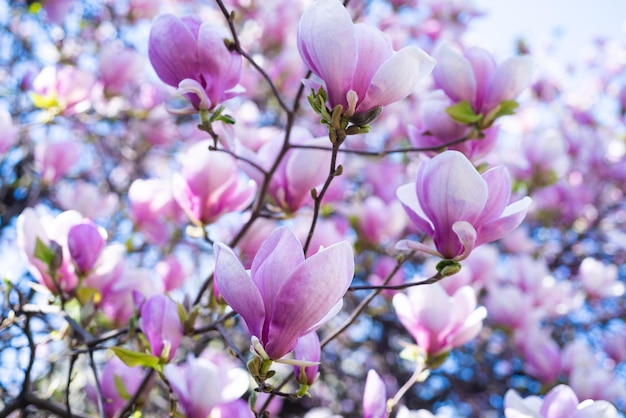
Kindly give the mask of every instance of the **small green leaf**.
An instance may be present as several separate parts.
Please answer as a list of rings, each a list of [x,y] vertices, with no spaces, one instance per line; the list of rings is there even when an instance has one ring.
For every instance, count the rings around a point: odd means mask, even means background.
[[[468,101],[462,101],[446,108],[446,111],[454,120],[463,124],[470,124],[478,122],[482,119],[482,114],[476,115]]]
[[[496,118],[503,116],[511,115],[515,114],[515,112],[519,106],[519,103],[514,100],[506,100],[501,102],[500,103],[500,109],[498,113],[496,114]]]
[[[159,358],[153,355],[145,353],[141,353],[137,352],[121,347],[109,347],[127,366],[132,367],[139,366],[148,367],[156,370],[160,370]]]
[[[121,398],[126,401],[130,400],[131,397],[127,390],[123,381],[118,375],[114,375],[114,384],[117,391]]]
[[[231,115],[228,115],[224,114],[226,115],[222,115],[217,119],[220,121],[227,124],[235,124],[236,121],[235,120]]]
[[[48,266],[54,261],[55,256],[55,252],[49,247],[38,237],[36,239],[34,254],[34,257],[42,261]]]
[[[94,304],[98,304],[101,301],[102,297],[101,293],[97,289],[89,287],[81,287],[76,290],[76,295],[80,303],[83,305],[92,300]]]

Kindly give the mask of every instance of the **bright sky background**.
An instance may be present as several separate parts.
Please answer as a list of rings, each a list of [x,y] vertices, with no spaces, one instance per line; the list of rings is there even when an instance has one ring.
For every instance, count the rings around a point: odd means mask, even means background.
[[[522,35],[533,48],[543,48],[553,40],[557,41],[556,45],[559,53],[569,61],[579,59],[584,50],[588,50],[593,40],[601,36],[617,40],[626,38],[626,0],[474,0],[474,4],[480,9],[487,11],[487,15],[474,21],[470,31],[482,45],[502,57],[510,55],[513,51],[514,41]]]

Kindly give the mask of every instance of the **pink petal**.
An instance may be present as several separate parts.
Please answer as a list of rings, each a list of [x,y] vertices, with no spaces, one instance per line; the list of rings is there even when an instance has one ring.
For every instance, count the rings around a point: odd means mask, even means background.
[[[215,279],[221,295],[234,311],[241,315],[246,324],[251,335],[260,337],[265,317],[265,309],[261,295],[258,289],[232,250],[223,244],[218,242],[214,246],[215,260]]]
[[[533,68],[532,59],[527,56],[518,56],[509,58],[499,65],[492,78],[487,91],[483,108],[487,110],[494,109],[502,100],[515,100],[520,93],[529,85],[532,77]]]
[[[473,69],[469,61],[456,51],[447,43],[441,43],[435,50],[433,54],[438,63],[433,72],[433,77],[437,86],[445,91],[448,96],[455,102],[466,101],[473,103],[476,96],[477,88],[475,79]]]

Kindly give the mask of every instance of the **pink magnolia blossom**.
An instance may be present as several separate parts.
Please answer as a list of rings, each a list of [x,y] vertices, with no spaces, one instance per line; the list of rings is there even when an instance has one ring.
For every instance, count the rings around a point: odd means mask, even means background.
[[[605,265],[599,261],[588,257],[583,260],[580,266],[579,273],[579,278],[585,291],[590,297],[599,299],[611,297],[618,297],[623,295],[625,290],[622,282],[618,280],[618,270],[616,265]]]
[[[408,220],[402,206],[397,200],[392,202],[386,203],[381,199],[375,196],[368,197],[359,205],[350,209],[351,215],[356,217],[357,229],[360,238],[368,243],[376,245],[385,244],[391,241],[396,241],[405,228]]]
[[[150,345],[152,354],[158,357],[167,355],[167,360],[171,360],[174,356],[183,337],[184,330],[181,322],[176,303],[168,297],[164,295],[155,295],[147,300],[141,307],[140,312],[141,317],[139,323],[142,331],[146,337]]]
[[[256,191],[255,183],[241,179],[236,162],[230,155],[209,150],[210,141],[202,141],[189,148],[182,160],[182,174],[174,174],[173,181],[174,197],[193,223],[200,224],[209,224],[213,222],[223,214],[244,209],[252,202]]]
[[[61,208],[68,210],[76,210],[88,218],[93,219],[107,219],[111,217],[117,209],[119,201],[119,197],[114,193],[107,193],[94,184],[81,180],[74,181],[63,181],[56,185],[56,200]]]
[[[571,388],[566,385],[558,385],[548,392],[543,400],[535,395],[523,399],[515,391],[511,389],[507,392],[504,398],[504,414],[506,418],[616,418],[619,416],[615,407],[608,402],[604,401],[596,401],[588,400],[581,402]]]
[[[120,43],[110,43],[102,47],[99,54],[100,60],[99,67],[100,75],[100,79],[107,93],[116,94],[120,94],[129,83],[136,79],[143,72],[145,65],[145,58],[140,54],[132,49],[125,47]]]
[[[351,246],[345,241],[324,249],[305,260],[300,242],[288,228],[280,227],[273,232],[261,246],[252,263],[251,271],[247,272],[231,249],[220,243],[215,244],[216,261],[215,279],[223,299],[243,318],[250,334],[258,340],[269,359],[277,360],[295,349],[299,337],[314,330],[337,313],[342,304],[342,298],[352,280],[354,272],[354,261]]]
[[[435,62],[429,55],[416,46],[408,46],[395,53],[390,41],[379,29],[363,24],[353,24],[351,17],[339,0],[317,0],[306,9],[299,23],[297,41],[300,54],[307,67],[323,81],[330,106],[342,105],[346,117],[366,113],[376,108],[387,105],[407,97],[413,90],[421,77],[431,72]]]
[[[375,370],[371,369],[367,374],[363,396],[363,418],[384,418],[387,416],[386,411],[386,390],[385,383]]]
[[[68,249],[78,271],[84,274],[90,271],[95,265],[100,256],[105,245],[107,236],[105,231],[97,226],[90,220],[84,220],[70,228],[67,239]]]
[[[328,175],[328,167],[330,167],[330,153],[322,150],[306,149],[299,149],[295,148],[288,151],[281,161],[270,181],[267,192],[277,206],[289,212],[294,212],[307,203],[312,204],[311,189],[323,184]],[[246,152],[241,154],[252,161],[265,170],[269,171],[281,151],[284,140],[284,133],[277,131],[274,137],[261,146],[256,153]],[[291,133],[290,144],[314,146],[328,146],[328,137],[314,138],[306,128],[294,127]],[[256,168],[244,163],[241,168],[260,186],[265,179],[265,175]]]
[[[139,366],[134,367],[130,367],[125,364],[117,357],[111,357],[106,362],[103,369],[100,382],[103,400],[104,414],[107,418],[114,418],[125,407],[128,401],[127,395],[135,393],[139,388],[146,375]],[[98,403],[99,394],[95,384],[86,386],[86,392],[87,396],[94,404]],[[123,392],[119,391],[123,388]]]
[[[320,342],[317,333],[314,331],[299,338],[294,353],[294,358],[297,360],[302,360],[320,363],[321,351]],[[313,366],[294,366],[294,371],[296,379],[300,384],[312,385],[317,380],[319,365]]]
[[[170,291],[179,288],[184,284],[185,280],[188,276],[188,271],[178,258],[174,255],[169,254],[162,259],[154,266],[157,273],[162,279],[165,291]]]
[[[33,82],[31,97],[37,107],[48,109],[57,113],[61,113],[67,116],[84,112],[89,109],[95,99],[101,92],[101,85],[97,83],[96,77],[91,73],[82,70],[74,66],[66,65],[58,68],[52,67],[45,67],[37,76]]]
[[[151,63],[156,73],[163,82],[178,89],[178,93],[186,96],[196,110],[202,109],[210,110],[222,102],[235,96],[239,92],[237,88],[241,70],[241,56],[235,51],[229,51],[224,42],[229,35],[226,29],[208,22],[203,22],[196,16],[187,16],[180,18],[170,14],[162,14],[155,18],[150,34],[148,54]]]
[[[454,102],[468,101],[475,113],[486,115],[505,100],[515,100],[520,93],[530,84],[532,73],[532,61],[530,57],[524,56],[511,57],[498,65],[489,52],[481,48],[473,47],[466,50],[463,55],[456,51],[448,44],[443,42],[432,52],[438,63],[433,72],[433,77],[437,86],[443,90]]]
[[[59,289],[65,292],[73,290],[78,284],[78,276],[70,254],[67,243],[69,230],[84,219],[78,212],[72,211],[63,212],[54,218],[46,217],[40,219],[32,208],[26,208],[19,217],[17,223],[17,239],[18,245],[29,262],[29,270],[36,279],[54,293],[57,293]],[[40,259],[35,256],[36,244],[37,240],[50,249],[55,252],[54,271],[50,271],[49,266]]]
[[[186,417],[193,418],[205,418],[210,415],[212,410],[217,407],[235,401],[247,391],[249,384],[249,377],[247,372],[236,366],[228,359],[221,359],[203,356],[196,358],[189,357],[186,362],[180,365],[167,364],[164,368],[164,373],[179,401],[179,407],[183,410]]]
[[[526,197],[509,205],[511,194],[511,180],[505,168],[501,166],[492,168],[481,175],[463,154],[457,151],[445,151],[432,159],[421,163],[418,169],[416,182],[402,186],[397,191],[398,197],[403,204],[410,218],[420,231],[433,238],[436,249],[418,242],[403,240],[396,245],[398,249],[422,251],[445,258],[459,260],[465,259],[475,247],[501,238],[517,227],[522,221],[531,202],[530,198]]]
[[[73,166],[77,163],[80,157],[82,149],[82,144],[74,140],[64,140],[62,141],[42,141],[36,144],[34,152],[35,166],[41,177],[46,183],[55,183],[71,170]]]
[[[171,183],[163,179],[152,178],[150,179],[137,179],[132,182],[128,191],[128,196],[130,207],[130,218],[134,223],[136,227],[145,237],[148,242],[158,245],[165,245],[174,233],[175,223],[182,216],[182,211],[174,198]]]
[[[557,378],[561,369],[561,351],[559,346],[552,338],[547,330],[538,328],[538,324],[532,324],[525,328],[516,330],[515,337],[515,342],[524,359],[524,369],[527,373],[543,382],[548,383],[554,382]]]
[[[18,127],[14,125],[11,115],[8,110],[4,106],[0,105],[0,155],[4,153],[16,143],[18,138],[19,131]]]
[[[450,297],[438,283],[409,289],[408,294],[402,293],[396,294],[393,299],[393,306],[400,321],[416,341],[418,347],[431,356],[436,356],[466,343],[476,337],[482,328],[482,322],[488,313],[484,307],[477,307],[476,294],[470,286],[462,287]]]

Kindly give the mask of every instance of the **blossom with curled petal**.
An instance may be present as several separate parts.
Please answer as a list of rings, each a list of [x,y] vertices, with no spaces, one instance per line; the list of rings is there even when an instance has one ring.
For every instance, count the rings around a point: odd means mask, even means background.
[[[354,266],[352,247],[345,241],[332,245],[305,259],[301,243],[287,227],[279,227],[263,242],[256,255],[248,273],[233,251],[222,243],[216,243],[214,247],[216,256],[215,280],[222,297],[243,319],[253,340],[257,339],[266,356],[272,360],[278,360],[295,349],[298,339],[319,327],[338,312],[342,305],[342,298],[353,278]]]
[[[514,390],[510,389],[506,394],[504,398],[504,414],[506,418],[595,418],[599,417],[606,418],[616,418],[619,416],[615,407],[607,401],[599,400],[600,401],[586,400],[581,403],[573,390],[568,385],[558,385],[548,392],[543,400],[536,396],[530,396],[526,398],[522,398]]]
[[[160,79],[165,83],[178,89],[178,93],[185,95],[196,110],[210,110],[220,103],[235,96],[240,90],[238,85],[241,71],[241,57],[238,53],[227,48],[224,41],[228,36],[226,29],[208,22],[203,22],[196,16],[186,16],[179,18],[170,14],[162,14],[155,18],[150,32],[148,53],[150,61]]]
[[[418,169],[415,183],[407,184],[398,188],[397,195],[404,206],[407,213],[418,229],[433,239],[435,248],[414,241],[402,240],[396,245],[398,249],[423,251],[446,259],[461,260],[465,259],[475,247],[501,238],[517,227],[524,218],[531,201],[528,196],[511,204],[511,179],[505,167],[501,166],[491,168],[481,175],[463,154],[457,151],[446,151],[429,160],[422,162]]]
[[[363,24],[354,24],[348,12],[339,0],[318,0],[306,9],[299,23],[297,39],[298,50],[307,67],[324,82],[330,107],[342,104],[345,118],[363,114],[407,97],[413,90],[420,77],[430,73],[435,63],[433,58],[416,46],[408,46],[395,53],[389,40],[379,29]]]
[[[410,288],[407,294],[403,293],[396,294],[393,299],[393,305],[399,320],[416,341],[418,347],[430,356],[434,357],[466,343],[476,337],[482,328],[482,322],[487,313],[485,307],[477,307],[476,294],[470,286],[461,287],[452,296],[448,295],[440,284],[436,283],[426,286]]]

